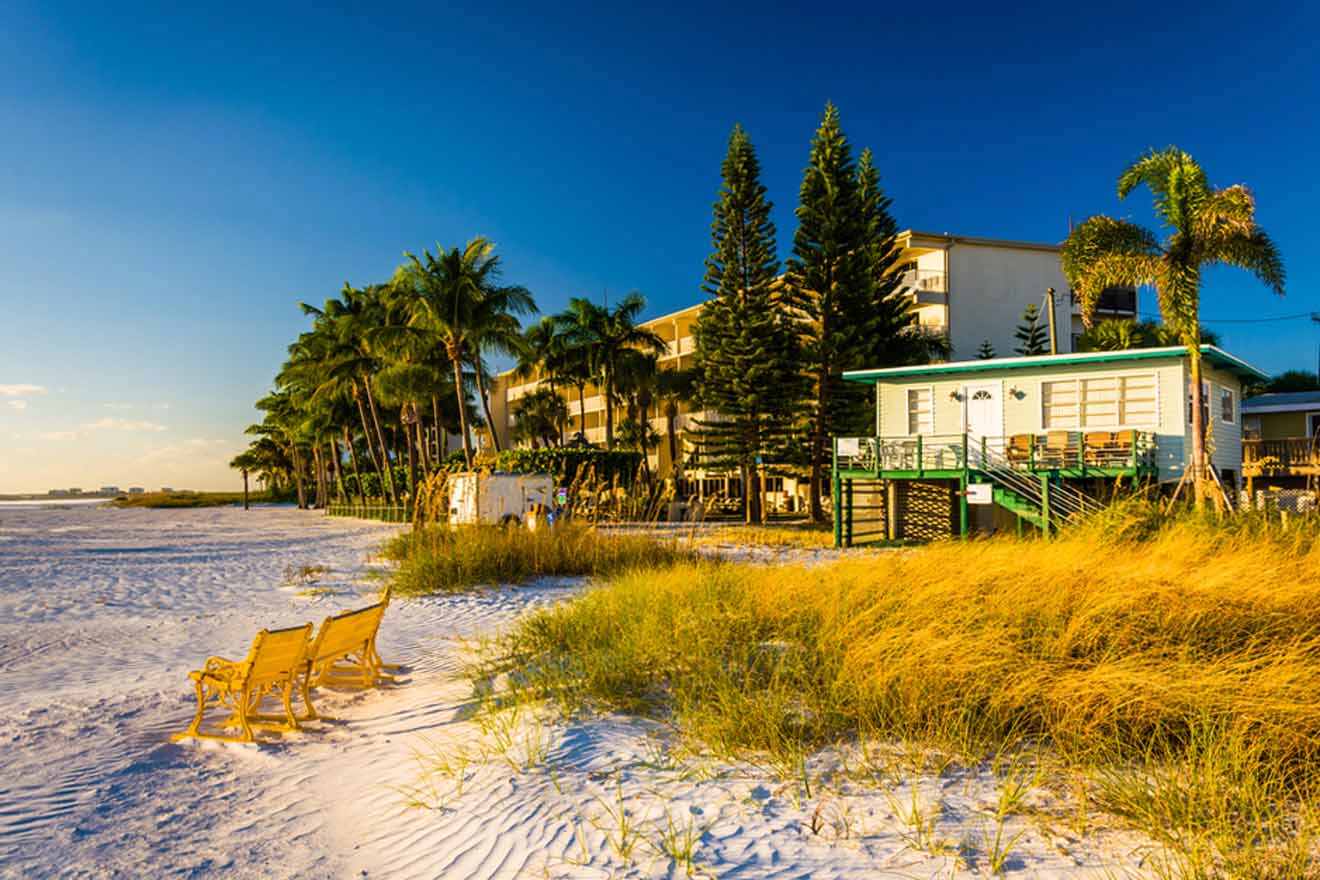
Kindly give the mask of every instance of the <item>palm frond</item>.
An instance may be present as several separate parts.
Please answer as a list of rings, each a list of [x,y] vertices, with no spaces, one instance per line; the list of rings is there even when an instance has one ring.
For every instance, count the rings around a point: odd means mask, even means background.
[[[1118,286],[1137,286],[1153,283],[1159,272],[1161,250],[1153,233],[1135,224],[1101,215],[1089,218],[1073,230],[1064,244],[1061,255],[1063,271],[1080,303],[1084,323],[1089,327],[1100,296],[1106,289]]]
[[[1250,271],[1267,286],[1280,295],[1284,295],[1286,275],[1282,259],[1274,243],[1265,232],[1253,226],[1249,232],[1233,232],[1209,238],[1201,242],[1205,251],[1202,256],[1206,262],[1216,262]]]

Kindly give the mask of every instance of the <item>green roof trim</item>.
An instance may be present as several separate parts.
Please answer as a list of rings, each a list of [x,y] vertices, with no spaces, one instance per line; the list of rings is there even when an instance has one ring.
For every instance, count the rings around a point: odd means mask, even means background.
[[[1155,348],[1002,358],[863,370],[845,371],[842,377],[848,381],[871,384],[913,377],[951,375],[1048,367],[1066,368],[1078,365],[1164,359],[1180,359],[1187,356],[1187,349],[1181,345]],[[1254,366],[1212,345],[1202,345],[1200,349],[1205,360],[1215,366],[1229,371],[1244,379],[1267,380],[1269,376]]]

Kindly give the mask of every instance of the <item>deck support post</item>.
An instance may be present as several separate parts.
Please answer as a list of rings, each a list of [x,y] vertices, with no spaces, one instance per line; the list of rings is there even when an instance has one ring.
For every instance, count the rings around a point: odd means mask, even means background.
[[[1047,538],[1051,532],[1050,491],[1051,484],[1049,474],[1044,474],[1040,476],[1041,484],[1041,488],[1043,533]]]
[[[840,482],[838,467],[837,438],[835,438],[833,445],[833,457],[831,486],[832,490],[833,535],[835,549],[842,548],[842,502]]]
[[[886,500],[885,504],[886,526],[886,538],[890,541],[898,540],[898,482],[889,479],[886,483]]]
[[[918,477],[923,476],[924,468],[923,441],[922,435],[918,434],[916,441],[916,466]]]
[[[853,547],[854,521],[854,504],[853,479],[849,478],[844,483],[843,490],[845,494],[844,505],[844,524],[843,547]]]
[[[959,512],[960,534],[961,539],[966,540],[968,536],[969,528],[969,508],[967,496],[968,486],[968,476],[965,470],[959,479]]]
[[[965,431],[962,437],[962,473],[959,480],[959,504],[960,536],[963,540],[967,540],[969,529],[969,508],[967,495],[969,482],[968,435]],[[981,442],[984,444],[984,437]]]

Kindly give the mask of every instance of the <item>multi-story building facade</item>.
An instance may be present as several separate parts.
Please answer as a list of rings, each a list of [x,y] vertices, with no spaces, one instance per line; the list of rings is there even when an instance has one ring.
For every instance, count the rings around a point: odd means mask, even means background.
[[[1053,288],[1057,353],[1076,352],[1083,329],[1081,311],[1062,272],[1059,245],[926,233],[909,230],[899,234],[899,246],[904,250],[905,279],[913,294],[918,319],[923,326],[943,332],[950,340],[953,361],[973,359],[983,342],[989,342],[999,357],[1013,356],[1017,343],[1014,333],[1028,304],[1039,306],[1043,324],[1048,325],[1046,290]],[[1135,289],[1114,289],[1103,294],[1097,307],[1097,317],[1134,319],[1138,311]]]
[[[954,361],[974,358],[983,341],[989,341],[999,356],[1011,355],[1016,344],[1014,332],[1028,303],[1044,304],[1048,287],[1055,290],[1055,322],[1058,353],[1074,352],[1082,329],[1080,310],[1072,298],[1060,264],[1060,246],[909,231],[899,233],[904,275],[920,324],[949,336]],[[700,303],[645,322],[644,326],[659,335],[667,347],[659,359],[662,370],[691,366],[696,356],[693,328],[702,307]],[[499,374],[492,387],[492,413],[502,445],[510,446],[519,398],[539,387],[542,377],[519,378],[514,372]],[[582,407],[575,389],[561,388],[571,417],[565,431],[568,438],[581,433],[589,443],[604,443],[605,402],[598,388],[587,386]],[[1135,291],[1110,291],[1102,299],[1099,312],[1102,317],[1136,318]],[[651,456],[651,466],[662,476],[672,471],[664,413],[652,411],[651,424],[662,439]],[[694,494],[715,494],[735,491],[723,476],[688,473]],[[785,477],[771,479],[771,502],[791,507],[799,493],[796,479]],[[682,439],[705,414],[681,406],[675,428]]]

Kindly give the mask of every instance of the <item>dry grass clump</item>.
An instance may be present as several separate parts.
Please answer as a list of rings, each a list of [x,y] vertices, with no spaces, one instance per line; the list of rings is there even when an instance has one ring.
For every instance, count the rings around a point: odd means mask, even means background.
[[[717,546],[734,545],[792,549],[824,549],[833,547],[833,533],[831,527],[805,524],[775,524],[759,526],[731,525],[693,533],[693,542],[700,546]]]
[[[418,594],[456,592],[484,585],[517,584],[542,576],[577,576],[610,574],[630,570],[655,570],[694,558],[693,552],[675,540],[639,534],[604,532],[588,526],[568,522],[533,530],[487,526],[429,526],[398,534],[384,546],[383,556],[399,563],[392,576],[394,589],[399,593]]]
[[[528,673],[533,686],[570,707],[591,706],[673,716],[686,731],[719,751],[790,756],[858,735],[933,744],[971,759],[1008,749],[1029,752],[1056,768],[1055,780],[1084,776],[1090,800],[1156,836],[1170,849],[1170,876],[1300,877],[1317,875],[1312,833],[1320,759],[1320,548],[1313,523],[1287,529],[1244,520],[1229,526],[1193,517],[1167,518],[1152,507],[1129,504],[1053,542],[1004,539],[935,545],[915,553],[813,566],[738,566],[706,561],[619,576],[574,602],[528,617],[505,645],[504,663]]]

